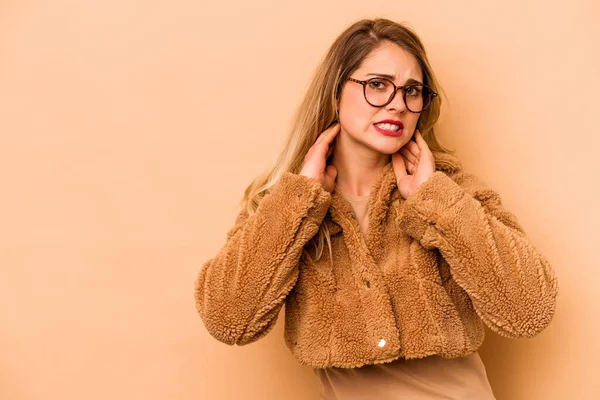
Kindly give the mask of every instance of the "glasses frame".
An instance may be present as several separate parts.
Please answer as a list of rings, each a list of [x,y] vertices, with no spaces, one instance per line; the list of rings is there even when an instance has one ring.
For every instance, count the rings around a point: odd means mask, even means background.
[[[397,86],[390,80],[386,78],[380,77],[374,77],[367,80],[360,80],[353,78],[349,77],[348,80],[357,83],[361,84],[363,87],[363,94],[366,102],[370,105],[378,108],[387,106],[395,97],[398,91],[398,90],[402,90],[403,100],[406,107],[410,112],[415,113],[421,113],[430,107],[434,99],[439,95],[434,91],[427,85],[420,83],[413,83],[408,85],[402,86]],[[375,105],[369,102],[367,98],[366,91],[366,85],[375,80],[384,80],[392,84],[394,90],[385,104],[381,105]],[[431,93],[431,99],[427,105],[423,107],[422,111],[414,111],[410,110],[406,101],[406,89],[415,86],[422,86],[426,89]]]

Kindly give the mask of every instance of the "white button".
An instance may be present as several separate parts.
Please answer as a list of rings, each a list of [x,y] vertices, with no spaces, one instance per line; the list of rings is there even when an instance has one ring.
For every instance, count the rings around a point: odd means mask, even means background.
[[[378,345],[380,348],[385,346],[386,342],[385,339],[382,338],[379,342]]]

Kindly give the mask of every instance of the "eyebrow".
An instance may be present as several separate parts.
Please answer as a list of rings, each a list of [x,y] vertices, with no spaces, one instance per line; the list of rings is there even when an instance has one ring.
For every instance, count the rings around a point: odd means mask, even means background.
[[[394,82],[396,78],[395,75],[386,74],[382,73],[368,73],[365,75],[369,76],[373,76],[380,77],[388,79]],[[410,78],[405,82],[405,86],[406,84],[415,83],[422,84],[424,83],[414,78]]]

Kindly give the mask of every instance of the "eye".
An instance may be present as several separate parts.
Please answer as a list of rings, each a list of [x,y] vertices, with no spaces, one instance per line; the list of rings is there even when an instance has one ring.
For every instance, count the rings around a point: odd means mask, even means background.
[[[385,91],[388,87],[389,85],[386,81],[382,80],[372,80],[368,82],[369,88],[377,90]]]
[[[410,86],[405,89],[407,95],[412,96],[420,96],[422,92],[422,88],[420,86],[416,85],[412,86]]]

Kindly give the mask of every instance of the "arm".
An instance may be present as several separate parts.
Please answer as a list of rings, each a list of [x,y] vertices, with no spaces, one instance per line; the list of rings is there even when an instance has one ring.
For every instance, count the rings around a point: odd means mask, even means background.
[[[196,307],[210,334],[224,343],[242,345],[256,341],[271,330],[287,295],[296,283],[300,256],[306,243],[315,235],[330,205],[331,197],[316,180],[286,171],[275,186],[261,201],[255,213],[250,217],[245,210],[239,214],[233,228],[228,232],[226,243],[216,256],[205,263],[198,276],[195,292]]]
[[[437,248],[449,264],[454,279],[469,295],[476,311],[480,317],[492,330],[506,337],[515,338],[533,337],[544,329],[552,320],[555,310],[558,287],[557,279],[550,264],[532,245],[513,214],[503,208],[499,195],[471,174],[460,172],[451,178],[443,172],[437,171],[408,198],[397,220],[406,231],[428,249]]]

